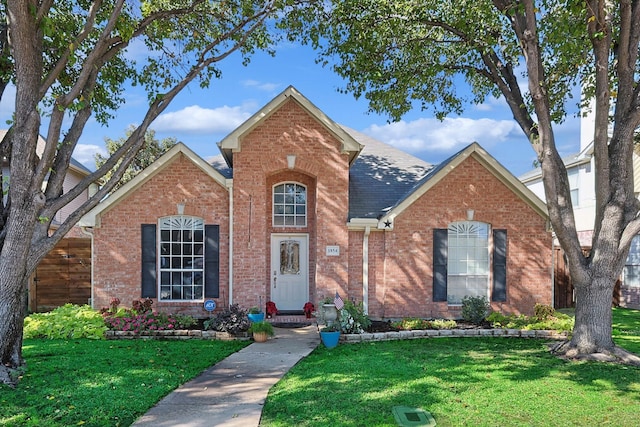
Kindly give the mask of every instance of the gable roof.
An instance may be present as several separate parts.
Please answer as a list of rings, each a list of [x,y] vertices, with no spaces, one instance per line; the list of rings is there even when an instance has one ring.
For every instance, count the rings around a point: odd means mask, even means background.
[[[567,169],[590,163],[594,150],[593,142],[592,142],[579,152],[568,155],[562,158],[562,161]],[[535,168],[519,176],[519,180],[525,183],[538,180],[542,178],[542,171],[540,167]]]
[[[196,154],[183,143],[179,142],[158,159],[128,182],[108,196],[95,207],[82,217],[78,223],[79,226],[91,227],[100,225],[100,216],[105,213],[145,183],[171,164],[182,155],[186,157],[190,160],[206,174],[222,186],[228,189],[227,181],[225,177],[213,167]]]
[[[377,228],[393,229],[393,219],[400,214],[445,177],[467,158],[472,157],[480,163],[500,181],[537,212],[541,217],[548,217],[546,206],[543,201],[539,198],[495,159],[484,150],[478,143],[474,142],[449,158],[431,170],[407,192],[397,195],[396,203],[380,212],[378,217]],[[353,224],[359,223],[356,219]]]
[[[233,168],[233,158],[232,153],[241,150],[242,138],[258,126],[285,103],[291,100],[296,102],[321,124],[327,128],[341,143],[341,151],[349,154],[349,164],[352,164],[363,147],[329,117],[295,89],[293,86],[289,86],[257,112],[237,128],[218,143],[221,152],[229,167]]]

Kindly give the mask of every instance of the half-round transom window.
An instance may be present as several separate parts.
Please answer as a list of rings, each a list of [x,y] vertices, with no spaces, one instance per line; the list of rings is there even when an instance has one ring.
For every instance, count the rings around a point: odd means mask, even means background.
[[[307,223],[307,190],[305,186],[295,183],[282,183],[273,187],[273,227],[285,227],[289,226],[296,227],[304,227]]]

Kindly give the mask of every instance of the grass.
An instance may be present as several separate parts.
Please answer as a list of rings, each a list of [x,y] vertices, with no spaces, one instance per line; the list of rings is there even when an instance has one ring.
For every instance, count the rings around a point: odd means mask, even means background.
[[[134,340],[130,341],[60,340],[31,339],[24,341],[23,354],[27,362],[27,370],[15,390],[0,384],[0,426],[36,426],[40,427],[69,426],[128,426],[171,391],[209,367],[245,346],[249,342],[195,340],[173,341]]]
[[[330,351],[321,346],[295,366],[270,392],[263,411],[262,426],[396,426],[392,411],[393,406],[419,407],[432,413],[439,426],[578,426],[590,425],[617,426],[636,425],[640,396],[640,368],[590,362],[566,362],[550,355],[545,341],[509,338],[433,338],[429,339],[341,345]],[[28,367],[16,390],[0,384],[0,426],[128,426],[169,392],[248,343],[229,341],[158,341],[146,340],[116,341],[31,339],[24,342],[23,352]],[[618,345],[640,354],[640,310],[613,309],[614,339]]]
[[[397,426],[391,410],[395,406],[417,407],[431,412],[439,426],[570,426],[601,425],[618,426],[637,425],[640,400],[640,368],[591,362],[567,362],[550,355],[545,342],[540,340],[497,338],[437,338],[433,339],[342,345],[332,350],[320,347],[290,371],[270,392],[263,411],[261,426]],[[640,311],[616,309],[614,313],[615,341],[632,352],[640,352]]]

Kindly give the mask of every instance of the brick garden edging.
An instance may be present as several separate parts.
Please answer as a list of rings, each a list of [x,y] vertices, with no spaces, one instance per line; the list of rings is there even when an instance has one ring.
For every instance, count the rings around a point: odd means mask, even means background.
[[[568,336],[568,332],[560,332],[553,330],[531,330],[509,329],[444,329],[440,330],[414,330],[374,333],[352,334],[342,334],[339,342],[350,343],[376,341],[384,341],[438,337],[505,337],[528,338],[539,338],[559,340],[565,340]]]
[[[551,330],[491,329],[444,329],[440,330],[417,330],[371,333],[353,334],[341,334],[340,342],[347,343],[412,339],[438,337],[503,337],[536,338],[562,340],[568,338],[568,333]],[[250,340],[249,335],[237,336],[225,332],[194,330],[174,330],[150,331],[138,334],[131,331],[118,331],[108,330],[105,334],[107,340],[126,339],[186,340],[191,339],[218,340]]]
[[[241,336],[233,335],[225,332],[194,330],[172,330],[150,331],[139,333],[135,333],[132,331],[119,331],[107,330],[105,334],[106,339],[110,340],[125,339],[144,339],[167,340],[183,340],[196,339],[229,341],[234,340],[250,340],[248,333]]]

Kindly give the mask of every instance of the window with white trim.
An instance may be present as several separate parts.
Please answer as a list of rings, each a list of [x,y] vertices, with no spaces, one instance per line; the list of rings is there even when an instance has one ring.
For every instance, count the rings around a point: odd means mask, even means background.
[[[448,304],[461,304],[463,297],[468,296],[476,297],[480,296],[489,297],[489,278],[490,268],[489,245],[489,224],[473,221],[462,221],[449,224],[447,233],[448,243],[447,274],[447,298]]]
[[[573,207],[579,207],[579,169],[576,168],[571,170],[567,171],[570,190],[570,194],[571,200]]]
[[[290,182],[275,185],[273,188],[273,227],[304,227],[307,223],[307,187],[301,184]]]
[[[640,235],[636,235],[633,239],[631,245],[625,264],[623,272],[623,285],[629,287],[640,287]]]
[[[179,215],[161,218],[159,222],[159,252],[160,300],[202,300],[204,295],[204,220],[197,217]]]

